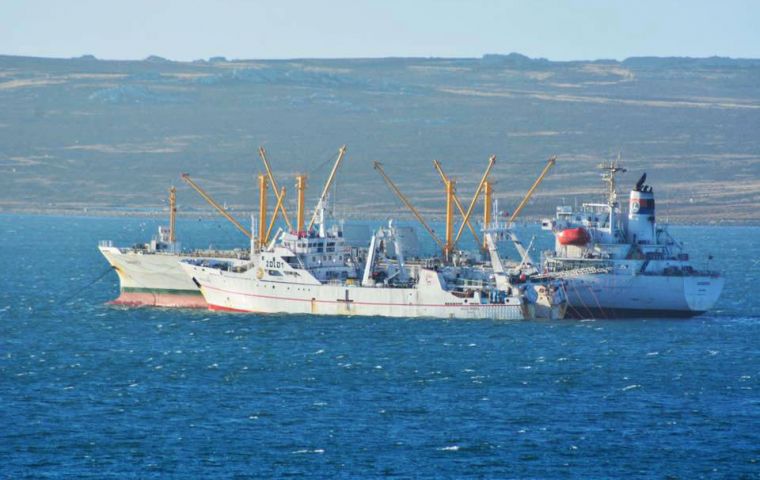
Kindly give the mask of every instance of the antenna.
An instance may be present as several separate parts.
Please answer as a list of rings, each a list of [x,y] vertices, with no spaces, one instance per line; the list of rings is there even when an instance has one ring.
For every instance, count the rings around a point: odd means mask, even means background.
[[[620,165],[621,154],[619,151],[616,161],[610,161],[609,164],[603,163],[599,164],[598,167],[603,170],[602,177],[607,184],[607,193],[608,203],[612,208],[617,202],[616,179],[616,173],[624,173],[628,170]]]

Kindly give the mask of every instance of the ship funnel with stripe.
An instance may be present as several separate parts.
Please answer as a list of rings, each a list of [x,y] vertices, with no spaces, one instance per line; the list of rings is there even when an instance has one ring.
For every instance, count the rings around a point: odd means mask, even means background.
[[[630,193],[629,204],[627,240],[634,244],[651,244],[656,243],[655,226],[655,202],[653,190],[650,186],[643,184],[646,180],[646,174],[645,172]]]

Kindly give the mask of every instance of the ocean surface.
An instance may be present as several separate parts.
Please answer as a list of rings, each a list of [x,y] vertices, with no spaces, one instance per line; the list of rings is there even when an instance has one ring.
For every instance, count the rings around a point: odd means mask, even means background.
[[[688,320],[667,320],[519,322],[249,315],[155,309],[122,309],[105,304],[117,295],[119,281],[96,249],[98,240],[110,239],[125,246],[150,239],[158,220],[0,215],[0,478],[374,478],[760,478],[760,227],[672,227],[673,236],[685,242],[692,256],[724,272],[727,286],[714,312]],[[246,239],[222,222],[184,218],[178,222],[181,240],[189,247],[246,247]],[[532,226],[523,232],[526,245],[533,234],[541,249],[551,240]]]

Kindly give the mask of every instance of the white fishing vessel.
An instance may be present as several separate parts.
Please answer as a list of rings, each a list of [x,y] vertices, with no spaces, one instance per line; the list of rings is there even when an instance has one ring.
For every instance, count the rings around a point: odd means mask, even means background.
[[[477,318],[514,320],[534,317],[534,308],[518,288],[498,289],[486,269],[446,266],[426,262],[405,263],[402,248],[391,228],[381,232],[385,242],[394,237],[396,257],[394,261],[386,257],[386,247],[380,245],[379,232],[374,235],[364,257],[358,256],[344,243],[341,230],[337,227],[327,231],[320,225],[320,231],[306,234],[282,233],[270,246],[258,251],[249,264],[237,267],[227,262],[185,259],[182,264],[189,276],[199,287],[211,309],[243,312],[404,317]]]
[[[600,166],[604,169],[603,177],[607,184],[607,201],[602,203],[585,203],[579,208],[559,205],[554,219],[543,220],[542,225],[545,230],[551,230],[555,237],[555,249],[544,254],[543,265],[546,273],[565,278],[570,315],[577,317],[613,318],[624,316],[694,316],[710,310],[718,300],[724,284],[724,278],[717,272],[698,267],[680,242],[676,241],[669,233],[667,227],[658,225],[655,220],[655,201],[653,189],[645,184],[645,173],[630,192],[627,215],[617,200],[616,185],[616,174],[627,171],[616,162]]]
[[[528,286],[511,284],[508,273],[494,270],[493,255],[491,263],[473,262],[454,251],[453,220],[454,190],[452,180],[447,182],[447,203],[446,244],[441,243],[421,217],[378,165],[374,165],[443,248],[443,256],[424,259],[406,259],[402,235],[392,222],[376,231],[366,249],[348,247],[338,224],[329,228],[325,221],[325,208],[328,192],[345,151],[343,147],[318,202],[308,227],[304,227],[304,176],[298,178],[298,216],[296,227],[289,232],[280,231],[270,240],[262,228],[258,228],[258,240],[251,254],[251,262],[236,266],[232,262],[185,259],[180,264],[199,288],[211,309],[241,312],[306,314],[513,320],[536,318],[536,304],[540,294],[528,292]],[[260,212],[258,225],[266,225],[266,185],[260,181]],[[461,233],[494,161],[493,157],[460,229]],[[565,312],[549,305],[547,318]],[[267,164],[267,172],[276,194],[277,188]],[[278,195],[277,213],[282,199]]]
[[[149,242],[126,247],[115,246],[111,240],[101,241],[98,248],[117,274],[120,284],[120,295],[110,303],[117,305],[192,308],[208,308],[199,289],[187,276],[179,265],[179,260],[183,258],[223,259],[235,263],[240,263],[249,259],[249,249],[223,250],[204,250],[182,251],[180,243],[175,239],[176,191],[172,186],[169,197],[170,219],[170,226],[159,226],[157,235]]]

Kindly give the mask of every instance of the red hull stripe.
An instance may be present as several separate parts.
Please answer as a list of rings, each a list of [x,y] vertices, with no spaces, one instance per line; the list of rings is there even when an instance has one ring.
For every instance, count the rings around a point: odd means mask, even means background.
[[[265,295],[261,295],[237,292],[208,286],[203,286],[204,289],[208,289],[236,295],[241,295],[251,297],[280,300],[306,302],[311,303],[313,300],[294,297],[284,297]],[[488,304],[466,303],[468,304],[416,304],[413,306],[428,307],[445,307],[456,308],[479,307],[509,307],[518,308],[522,305]],[[411,304],[401,303],[363,302],[351,300],[349,304],[354,305],[390,306],[408,306]],[[346,302],[338,300],[333,301],[329,300],[314,300],[315,303],[327,303],[329,304],[344,303]]]
[[[149,306],[153,307],[176,308],[190,308],[207,309],[208,305],[203,297],[195,294],[175,294],[159,293],[137,292],[131,292],[123,291],[118,298],[108,303],[115,305],[135,307]]]

